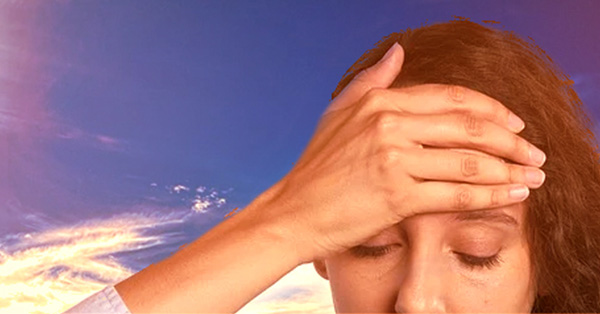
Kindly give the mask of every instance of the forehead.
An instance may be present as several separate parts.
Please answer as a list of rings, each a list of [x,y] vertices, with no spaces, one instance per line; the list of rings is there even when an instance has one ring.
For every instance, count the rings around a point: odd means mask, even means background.
[[[498,208],[466,211],[440,212],[418,214],[407,218],[400,224],[429,223],[435,223],[436,225],[456,227],[462,224],[484,224],[502,227],[520,229],[524,221],[524,211],[526,207],[525,202],[518,203]]]
[[[462,212],[455,214],[453,218],[454,222],[483,222],[488,223],[501,224],[508,227],[517,228],[517,229],[521,226],[520,219],[515,214],[515,212],[504,210],[499,210],[495,209],[493,210],[488,210],[468,211]]]
[[[367,241],[377,241],[389,237],[394,239],[399,236],[404,238],[413,239],[410,241],[431,240],[442,240],[451,237],[461,235],[465,232],[471,236],[477,235],[478,237],[487,236],[500,236],[515,239],[525,239],[523,215],[525,204],[522,202],[513,205],[491,209],[487,209],[471,211],[425,213],[411,216],[371,237]],[[511,220],[517,223],[510,223]]]

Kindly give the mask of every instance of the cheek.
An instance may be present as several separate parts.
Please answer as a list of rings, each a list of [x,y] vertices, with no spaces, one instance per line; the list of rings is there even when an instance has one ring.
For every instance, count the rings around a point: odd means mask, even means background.
[[[534,286],[531,270],[529,257],[526,251],[517,251],[512,256],[512,263],[506,267],[505,275],[499,280],[500,282],[496,290],[502,302],[514,305],[510,310],[524,312],[529,312],[532,308],[535,295]]]
[[[505,267],[505,275],[500,279],[500,283],[497,288],[498,294],[502,296],[503,301],[513,305],[512,311],[529,312],[532,308],[535,297],[535,287],[528,249],[524,241],[520,246],[516,246],[512,253],[506,259],[510,261]]]
[[[448,303],[452,305],[451,308],[456,312],[472,312],[476,311],[487,312],[530,312],[533,305],[534,298],[534,294],[529,264],[529,259],[525,251],[513,250],[510,254],[506,253],[503,258],[504,262],[500,268],[492,274],[477,276],[458,275],[455,279],[454,288],[447,291],[454,291],[448,297]]]
[[[333,300],[337,312],[388,312],[395,302],[397,295],[397,282],[393,278],[399,278],[398,267],[394,267],[392,260],[366,261],[359,260],[346,256],[328,259],[327,267]]]

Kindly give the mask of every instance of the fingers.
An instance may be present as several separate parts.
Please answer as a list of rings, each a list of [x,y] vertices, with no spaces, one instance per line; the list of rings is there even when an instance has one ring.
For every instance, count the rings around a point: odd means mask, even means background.
[[[507,163],[499,159],[471,154],[451,151],[444,149],[438,149],[432,148],[422,149],[414,148],[401,151],[401,160],[408,172],[413,178],[421,180],[453,181],[482,184],[525,184],[530,188],[539,188],[545,179],[545,175],[543,171],[535,167],[530,167]]]
[[[527,164],[532,166],[541,167],[545,161],[545,155],[540,158],[536,157],[543,152],[519,136],[487,120],[470,113],[457,113],[422,115],[405,115],[387,111],[375,114],[377,123],[386,125],[385,127],[377,126],[387,132],[381,132],[380,136],[386,145],[393,146],[401,134],[406,139],[413,141],[414,145],[425,145],[439,147],[463,147],[472,148],[522,164]]]
[[[416,214],[428,212],[440,212],[485,209],[488,209],[507,206],[521,202],[529,196],[529,188],[518,185],[500,185],[492,186],[472,185],[464,183],[456,183],[433,181],[417,183],[415,190],[416,199],[412,200],[402,200],[411,206],[408,214],[403,212],[402,217],[408,217]]]
[[[404,59],[404,50],[397,42],[393,45],[379,62],[359,73],[330,104],[323,114],[324,115],[330,112],[345,108],[355,103],[372,88],[388,88],[394,80],[400,73]]]
[[[508,129],[515,133],[522,131],[525,126],[523,121],[497,100],[484,94],[461,86],[438,84],[422,84],[404,88],[398,88],[385,89],[375,88],[370,91],[356,116],[366,117],[380,111],[390,110],[415,114],[428,114],[452,112],[469,112],[493,122]]]

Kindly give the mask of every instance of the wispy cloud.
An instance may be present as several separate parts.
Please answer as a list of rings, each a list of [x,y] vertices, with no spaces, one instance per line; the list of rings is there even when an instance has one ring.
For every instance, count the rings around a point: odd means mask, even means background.
[[[95,137],[99,144],[101,144],[103,148],[105,148],[113,150],[121,150],[125,142],[125,141],[112,137],[104,135],[96,135]]]
[[[47,126],[43,136],[53,139],[58,139],[67,140],[86,145],[99,149],[117,151],[122,151],[125,149],[128,142],[125,140],[103,134],[96,134],[87,132],[79,128],[64,123],[60,123],[55,120],[47,123]]]
[[[25,223],[28,231],[0,234],[0,313],[46,313],[63,311],[109,284],[114,284],[140,270],[145,262],[156,261],[157,256],[175,251],[177,243],[193,241],[185,231],[189,223],[195,225],[199,217],[203,222],[220,216],[208,208],[221,206],[225,201],[221,194],[229,193],[233,188],[222,190],[203,186],[201,190],[189,188],[181,184],[164,185],[164,194],[156,194],[157,201],[140,203],[117,209],[122,213],[115,216],[84,220],[71,226],[42,212],[25,212],[20,206],[12,207],[10,202],[0,204],[1,210]],[[168,194],[183,201],[183,206],[170,202],[163,202]],[[201,212],[209,216],[199,215],[196,203],[199,199],[204,202]],[[155,188],[160,185],[154,181],[151,186]]]
[[[92,220],[78,226],[57,228],[40,232],[5,236],[0,242],[0,313],[47,313],[63,311],[95,292],[101,289],[107,284],[114,284],[133,274],[133,270],[121,264],[114,256],[115,254],[150,249],[177,241],[178,234],[173,232],[152,234],[154,229],[171,224],[179,224],[183,222],[181,214],[175,214],[159,216],[154,215],[129,214],[102,220]]]
[[[137,271],[126,266],[114,256],[143,251],[164,251],[166,245],[173,249],[173,244],[182,239],[183,233],[174,231],[189,217],[189,213],[173,212],[169,214],[127,214],[105,219],[90,220],[76,226],[56,228],[39,232],[8,235],[0,240],[0,313],[41,313],[62,312],[109,284],[115,284],[131,275]],[[292,271],[244,307],[239,313],[334,313],[328,283],[317,275],[311,264],[305,264]]]

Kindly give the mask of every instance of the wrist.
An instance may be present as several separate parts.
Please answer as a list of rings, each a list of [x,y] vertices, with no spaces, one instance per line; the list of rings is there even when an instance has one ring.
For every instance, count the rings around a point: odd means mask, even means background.
[[[296,266],[312,261],[312,257],[307,242],[309,238],[303,230],[301,225],[294,218],[294,213],[298,210],[279,198],[279,192],[283,188],[284,182],[280,181],[257,197],[241,212],[237,215],[247,229],[261,236],[264,240],[280,248],[283,255]]]

